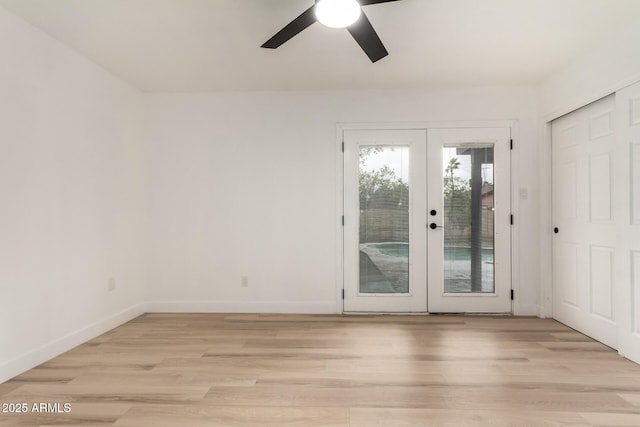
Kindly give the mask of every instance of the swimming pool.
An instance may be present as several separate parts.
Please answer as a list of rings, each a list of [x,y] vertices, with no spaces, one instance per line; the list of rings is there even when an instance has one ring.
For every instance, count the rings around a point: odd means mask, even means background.
[[[383,254],[400,258],[408,258],[409,248],[407,243],[397,242],[390,242],[388,243],[383,243],[369,244],[369,246],[380,250]],[[458,246],[445,246],[444,251],[444,257],[446,261],[471,261],[471,248]],[[494,258],[494,252],[492,248],[482,248],[482,261],[489,262],[493,262]]]

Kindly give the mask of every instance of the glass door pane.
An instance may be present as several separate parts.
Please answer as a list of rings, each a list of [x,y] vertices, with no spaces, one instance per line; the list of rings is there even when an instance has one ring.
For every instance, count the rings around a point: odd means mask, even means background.
[[[443,146],[443,178],[444,210],[443,222],[444,230],[444,293],[494,293],[494,202],[493,145],[465,145]]]
[[[359,293],[364,294],[405,294],[409,292],[409,146],[388,146],[376,145],[374,146],[360,146],[359,151],[359,263]]]

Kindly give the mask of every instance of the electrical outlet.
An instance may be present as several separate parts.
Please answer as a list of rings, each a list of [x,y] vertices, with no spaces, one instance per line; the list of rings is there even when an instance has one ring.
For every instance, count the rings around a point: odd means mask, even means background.
[[[241,287],[248,287],[249,281],[248,276],[242,276],[241,279]]]
[[[116,281],[115,277],[110,277],[108,280],[108,284],[107,288],[109,292],[115,291],[116,289]]]

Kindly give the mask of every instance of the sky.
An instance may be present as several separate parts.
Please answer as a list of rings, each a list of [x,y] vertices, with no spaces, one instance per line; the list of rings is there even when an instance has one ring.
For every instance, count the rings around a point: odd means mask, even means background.
[[[409,147],[405,146],[397,146],[393,147],[385,147],[379,152],[373,152],[368,155],[363,166],[365,170],[370,171],[380,170],[384,165],[389,166],[403,181],[408,182],[409,176],[409,160],[410,156]],[[443,154],[442,169],[443,173],[452,157],[456,157],[460,163],[460,166],[453,175],[468,181],[471,177],[471,160],[469,155],[456,155],[456,151],[455,147],[443,147]],[[493,164],[487,164],[482,167],[483,181],[493,183]]]

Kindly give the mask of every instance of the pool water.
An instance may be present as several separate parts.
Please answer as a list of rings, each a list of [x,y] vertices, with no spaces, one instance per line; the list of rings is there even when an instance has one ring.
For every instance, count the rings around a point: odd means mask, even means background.
[[[390,256],[402,258],[408,258],[409,251],[408,244],[404,243],[381,243],[372,245],[370,246],[377,248],[383,253]],[[444,248],[444,255],[445,261],[471,261],[471,249],[467,247],[462,247],[453,246]],[[493,249],[487,248],[482,248],[482,261],[489,262],[493,262],[494,258],[494,253]]]
[[[383,253],[387,255],[396,257],[407,258],[409,251],[408,244],[400,243],[384,243],[380,244],[370,245],[378,249]]]
[[[471,261],[471,248],[465,247],[444,247],[444,254],[445,260],[450,261]],[[493,249],[483,248],[481,251],[481,257],[482,261],[489,262],[493,262],[494,258],[494,253]]]

